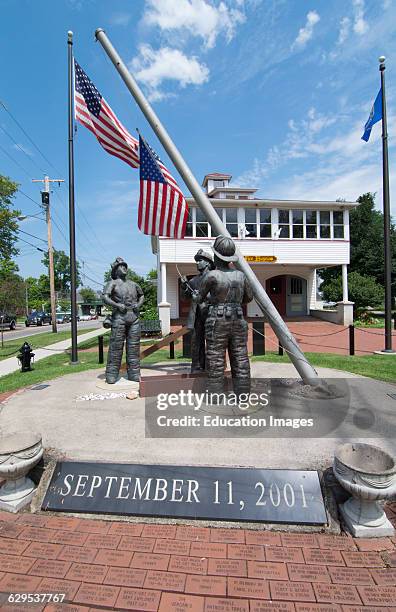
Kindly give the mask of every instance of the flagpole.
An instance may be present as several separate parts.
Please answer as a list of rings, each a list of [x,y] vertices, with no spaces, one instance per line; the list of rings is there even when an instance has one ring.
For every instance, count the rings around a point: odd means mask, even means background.
[[[95,33],[95,37],[99,41],[116,68],[127,87],[134,98],[177,169],[198,205],[217,234],[230,235],[214,209],[208,198],[205,196],[193,174],[154,111],[103,30],[99,28]],[[237,248],[237,253],[239,258],[235,265],[244,272],[252,287],[255,299],[260,308],[268,319],[274,331],[302,379],[307,384],[315,384],[318,380],[318,375],[303,353],[251,268]]]
[[[69,31],[68,34],[68,129],[68,150],[69,172],[69,229],[70,251],[70,267],[71,291],[71,364],[78,364],[77,341],[77,302],[76,295],[77,287],[75,233],[75,212],[74,189],[74,160],[73,105],[74,90],[73,85],[73,32]]]
[[[383,209],[384,231],[384,274],[385,296],[385,347],[383,352],[388,353],[394,353],[392,346],[392,310],[391,279],[392,263],[390,234],[391,226],[389,180],[388,147],[387,117],[386,112],[385,75],[385,57],[382,56],[378,59],[380,64],[379,69],[381,77],[382,105],[382,146],[383,168]]]

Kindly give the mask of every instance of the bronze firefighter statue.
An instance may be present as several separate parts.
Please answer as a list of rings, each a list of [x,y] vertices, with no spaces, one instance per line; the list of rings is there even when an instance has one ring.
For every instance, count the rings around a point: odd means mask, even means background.
[[[111,274],[112,280],[108,282],[104,289],[103,299],[106,304],[112,307],[111,326],[111,331],[106,370],[106,383],[113,384],[117,381],[121,364],[124,342],[126,342],[127,379],[138,382],[140,378],[140,331],[139,310],[144,301],[143,292],[139,285],[127,278],[127,263],[119,256],[112,265]]]
[[[244,273],[229,265],[238,259],[234,242],[230,237],[220,235],[216,239],[213,247],[215,269],[207,272],[203,277],[199,291],[194,294],[193,299],[198,303],[203,303],[210,291],[210,299],[209,312],[205,324],[206,350],[206,369],[208,376],[208,390],[212,393],[222,393],[224,388],[225,353],[227,348],[230,361],[234,393],[238,394],[250,392],[250,365],[247,350],[248,325],[243,315],[242,304],[249,302],[253,299],[252,289]]]
[[[208,313],[208,298],[199,304],[194,300],[192,300],[187,320],[187,327],[192,330],[191,343],[191,373],[201,372],[205,370],[205,323]],[[194,257],[199,274],[189,280],[184,276],[181,277],[181,286],[184,296],[191,298],[195,292],[199,290],[203,279],[208,272],[214,268],[213,259],[211,255],[200,248]]]

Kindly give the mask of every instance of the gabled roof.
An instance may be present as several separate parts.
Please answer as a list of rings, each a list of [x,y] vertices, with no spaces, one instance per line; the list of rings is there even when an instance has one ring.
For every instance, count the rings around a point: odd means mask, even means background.
[[[204,187],[206,187],[208,180],[212,179],[217,180],[231,180],[232,176],[227,174],[221,173],[212,173],[205,175],[202,185]]]

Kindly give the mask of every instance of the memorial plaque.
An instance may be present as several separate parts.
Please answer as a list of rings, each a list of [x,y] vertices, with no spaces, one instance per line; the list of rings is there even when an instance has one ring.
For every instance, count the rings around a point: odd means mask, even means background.
[[[326,524],[327,520],[318,474],[314,471],[160,465],[119,464],[63,461],[57,464],[42,505],[42,510],[141,516],[206,519],[294,524]]]

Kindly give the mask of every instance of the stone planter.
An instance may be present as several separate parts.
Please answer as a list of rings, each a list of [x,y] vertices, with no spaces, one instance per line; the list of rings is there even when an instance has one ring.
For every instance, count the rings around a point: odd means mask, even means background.
[[[378,537],[394,535],[395,531],[391,523],[387,518],[382,506],[377,502],[386,500],[396,494],[396,463],[393,457],[378,447],[361,443],[346,443],[337,448],[334,459],[333,472],[339,483],[352,495],[340,508],[341,514],[349,531],[356,537]]]
[[[30,503],[35,490],[35,486],[31,479],[26,478],[26,474],[37,464],[43,455],[43,451],[41,435],[27,432],[21,432],[2,436],[0,439],[0,480],[7,481],[0,488],[0,509],[15,512]]]

